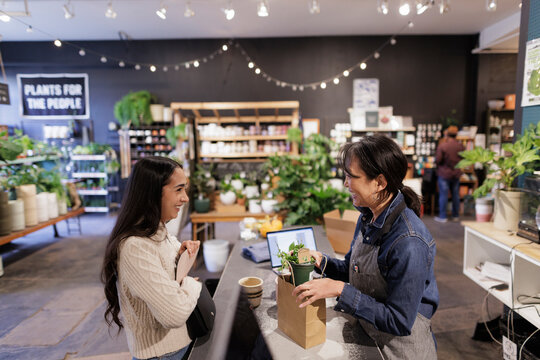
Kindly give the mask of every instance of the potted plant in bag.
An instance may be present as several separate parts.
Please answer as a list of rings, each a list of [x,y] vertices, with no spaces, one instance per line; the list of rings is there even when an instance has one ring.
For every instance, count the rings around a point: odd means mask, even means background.
[[[210,184],[210,180],[212,177],[210,171],[201,166],[202,165],[196,164],[196,170],[190,175],[190,184],[193,190],[194,206],[196,212],[201,213],[207,213],[210,209],[210,200],[209,196],[212,190]]]
[[[530,126],[519,139],[512,144],[508,143],[502,145],[506,156],[501,156],[490,150],[478,147],[459,153],[463,158],[455,167],[464,168],[480,163],[486,169],[487,175],[485,180],[473,193],[475,198],[487,195],[492,189],[496,189],[495,194],[495,207],[494,226],[499,229],[516,231],[519,219],[519,213],[521,192],[513,188],[514,183],[517,177],[534,171],[540,158],[538,151],[540,147],[540,123]]]
[[[288,252],[280,250],[277,255],[281,259],[282,265],[282,269],[288,268],[290,267],[292,274],[290,282],[295,286],[300,285],[310,280],[310,274],[314,268],[315,259],[310,254],[308,248],[304,248],[304,244],[295,244],[293,241],[289,246]]]

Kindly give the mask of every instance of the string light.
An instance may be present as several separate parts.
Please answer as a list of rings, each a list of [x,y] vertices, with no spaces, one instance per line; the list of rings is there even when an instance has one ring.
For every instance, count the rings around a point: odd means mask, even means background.
[[[380,53],[379,52],[375,52],[373,55],[374,59],[379,59],[380,57]]]
[[[359,69],[365,70],[367,68],[367,64],[364,62],[362,62],[359,67],[361,68]]]
[[[102,63],[106,63],[107,62],[107,58],[104,56],[103,55],[100,59],[100,60]]]
[[[61,47],[62,46],[62,42],[58,39],[57,38],[54,42],[54,45],[58,47]]]
[[[324,82],[323,81],[320,85],[321,89],[326,89],[326,83]]]
[[[261,71],[258,67],[255,71],[255,72],[257,75],[261,73]]]
[[[125,66],[125,62],[124,61],[120,61],[118,65],[120,66],[118,67],[124,68]]]
[[[84,49],[80,49],[78,53],[79,53],[80,56],[84,56],[86,55],[86,51]]]
[[[196,59],[193,63],[194,67],[197,67],[195,68],[199,67],[199,63]]]
[[[347,70],[343,71],[343,75],[344,77],[348,77],[350,73],[348,72],[350,71]]]
[[[166,66],[163,67],[163,72],[167,72],[168,71],[168,67]]]
[[[249,62],[248,65],[248,66],[250,69],[254,67],[254,63],[253,62]]]
[[[334,78],[333,83],[336,85],[338,85],[340,81],[339,78],[335,77],[337,78]]]
[[[190,63],[189,62],[185,64],[185,68],[188,69],[190,68]]]
[[[150,71],[153,72],[157,71],[156,70],[156,67],[153,65],[150,66]]]
[[[422,14],[427,10],[430,5],[431,4],[429,0],[417,0],[416,3],[416,11],[417,15],[421,15]]]
[[[228,47],[225,43],[222,47],[223,52],[224,51],[227,51],[228,49]]]
[[[394,45],[398,42],[397,41],[393,36],[390,40],[390,44],[393,45]]]
[[[141,68],[142,67],[138,64],[137,63],[134,67],[135,70],[140,70]]]

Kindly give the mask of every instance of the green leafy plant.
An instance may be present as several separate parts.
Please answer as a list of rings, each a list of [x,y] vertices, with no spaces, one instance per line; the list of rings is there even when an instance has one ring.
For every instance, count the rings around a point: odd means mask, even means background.
[[[232,185],[230,184],[230,180],[226,179],[222,179],[220,183],[220,188],[222,192],[223,193],[231,191],[236,192]]]
[[[156,101],[155,96],[151,95],[149,91],[143,90],[136,92],[131,92],[124,96],[122,99],[115,103],[114,110],[114,115],[115,117],[123,128],[129,128],[130,124],[137,126],[141,125],[141,123],[146,124],[151,124],[153,120],[150,110],[150,104]]]
[[[213,189],[209,184],[209,182],[212,177],[211,170],[206,168],[199,164],[197,164],[195,169],[190,177],[190,186],[193,192],[193,196],[199,199],[208,198]]]
[[[176,146],[178,139],[182,139],[186,137],[186,123],[181,123],[171,128],[169,128],[166,132],[166,137],[170,145],[174,147]]]
[[[3,130],[0,134],[0,160],[5,162],[9,161],[14,160],[25,150],[22,145],[14,142],[7,137],[7,132]]]
[[[328,138],[320,134],[314,134],[304,141],[305,154],[298,155],[276,156],[270,157],[263,167],[268,171],[280,178],[276,188],[272,190],[274,195],[285,199],[277,205],[278,210],[286,211],[285,225],[303,224],[317,224],[322,223],[324,213],[337,209],[344,210],[353,208],[349,198],[349,193],[336,190],[328,185],[328,179],[333,178],[333,171],[336,165],[335,160],[332,154],[337,148],[336,144]]]
[[[293,241],[289,246],[288,252],[282,251],[280,248],[277,255],[281,260],[282,268],[287,268],[289,263],[299,264],[298,253],[300,249],[304,248],[304,244],[295,244]],[[308,263],[313,264],[315,263],[315,259],[310,256],[310,259],[303,259]]]
[[[503,149],[508,156],[499,156],[494,152],[490,150],[477,147],[471,150],[464,151],[460,153],[463,159],[455,166],[458,168],[465,168],[479,163],[483,165],[487,172],[486,180],[474,191],[473,196],[476,198],[487,195],[497,184],[499,188],[508,190],[512,188],[515,180],[518,176],[528,173],[532,173],[538,166],[537,162],[540,161],[540,157],[538,153],[540,146],[540,122],[535,125],[532,124],[516,142],[503,144]]]

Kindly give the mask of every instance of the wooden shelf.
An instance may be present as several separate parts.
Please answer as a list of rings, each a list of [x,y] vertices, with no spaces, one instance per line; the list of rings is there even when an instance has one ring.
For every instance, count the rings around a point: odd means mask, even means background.
[[[200,137],[201,142],[202,141],[238,141],[261,140],[287,140],[287,135],[251,135],[249,136],[242,136],[220,137]]]
[[[15,165],[28,164],[45,161],[54,161],[60,159],[61,157],[57,155],[45,155],[41,156],[35,156],[31,157],[19,158],[15,160],[5,162],[0,162],[0,166],[11,165]]]
[[[244,158],[263,157],[267,157],[277,155],[277,156],[281,156],[286,154],[288,153],[281,152],[278,152],[274,153],[234,153],[224,154],[216,153],[200,154],[201,158],[209,158],[207,157],[214,158]]]
[[[102,161],[106,159],[106,156],[101,154],[102,155],[82,155],[72,154],[71,157],[72,160],[86,161],[87,159],[88,161],[97,160]]]
[[[416,131],[416,127],[409,127],[397,129],[391,129],[377,128],[371,127],[373,128],[367,128],[360,130],[352,130],[353,133],[377,132],[402,132],[400,131],[407,132],[411,132]]]
[[[293,119],[291,116],[276,116],[271,115],[267,116],[261,116],[257,117],[253,116],[227,117],[206,117],[197,121],[199,124],[222,123],[255,123],[259,122],[264,123],[291,123]]]

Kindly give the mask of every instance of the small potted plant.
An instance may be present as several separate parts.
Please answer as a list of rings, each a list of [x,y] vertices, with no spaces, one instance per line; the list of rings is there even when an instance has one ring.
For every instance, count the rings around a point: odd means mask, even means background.
[[[310,274],[314,269],[315,259],[310,254],[308,248],[304,248],[304,244],[296,244],[292,241],[287,252],[280,250],[277,255],[281,259],[282,265],[282,269],[290,267],[292,274],[290,282],[297,286],[302,284],[310,280]]]
[[[223,179],[220,184],[221,191],[220,194],[220,198],[221,202],[225,205],[231,205],[235,203],[237,198],[235,190],[230,183],[230,179]]]
[[[513,143],[502,144],[506,156],[501,156],[490,150],[479,147],[459,153],[463,159],[456,165],[458,169],[480,164],[486,169],[487,175],[482,184],[474,191],[473,196],[476,198],[485,196],[495,188],[495,207],[494,226],[499,229],[516,231],[519,219],[519,215],[521,192],[512,187],[517,177],[534,171],[540,158],[538,151],[540,147],[540,122],[535,125],[531,125],[518,140]]]
[[[239,172],[233,174],[231,180],[231,184],[234,189],[239,191],[243,190],[244,186],[244,180],[246,177],[246,176],[245,172]]]
[[[212,177],[210,171],[201,166],[197,164],[196,169],[190,176],[190,183],[194,192],[193,191],[194,202],[193,200],[195,211],[199,213],[207,213],[210,209],[210,200],[209,196],[211,191],[211,187],[209,185],[209,181]]]

